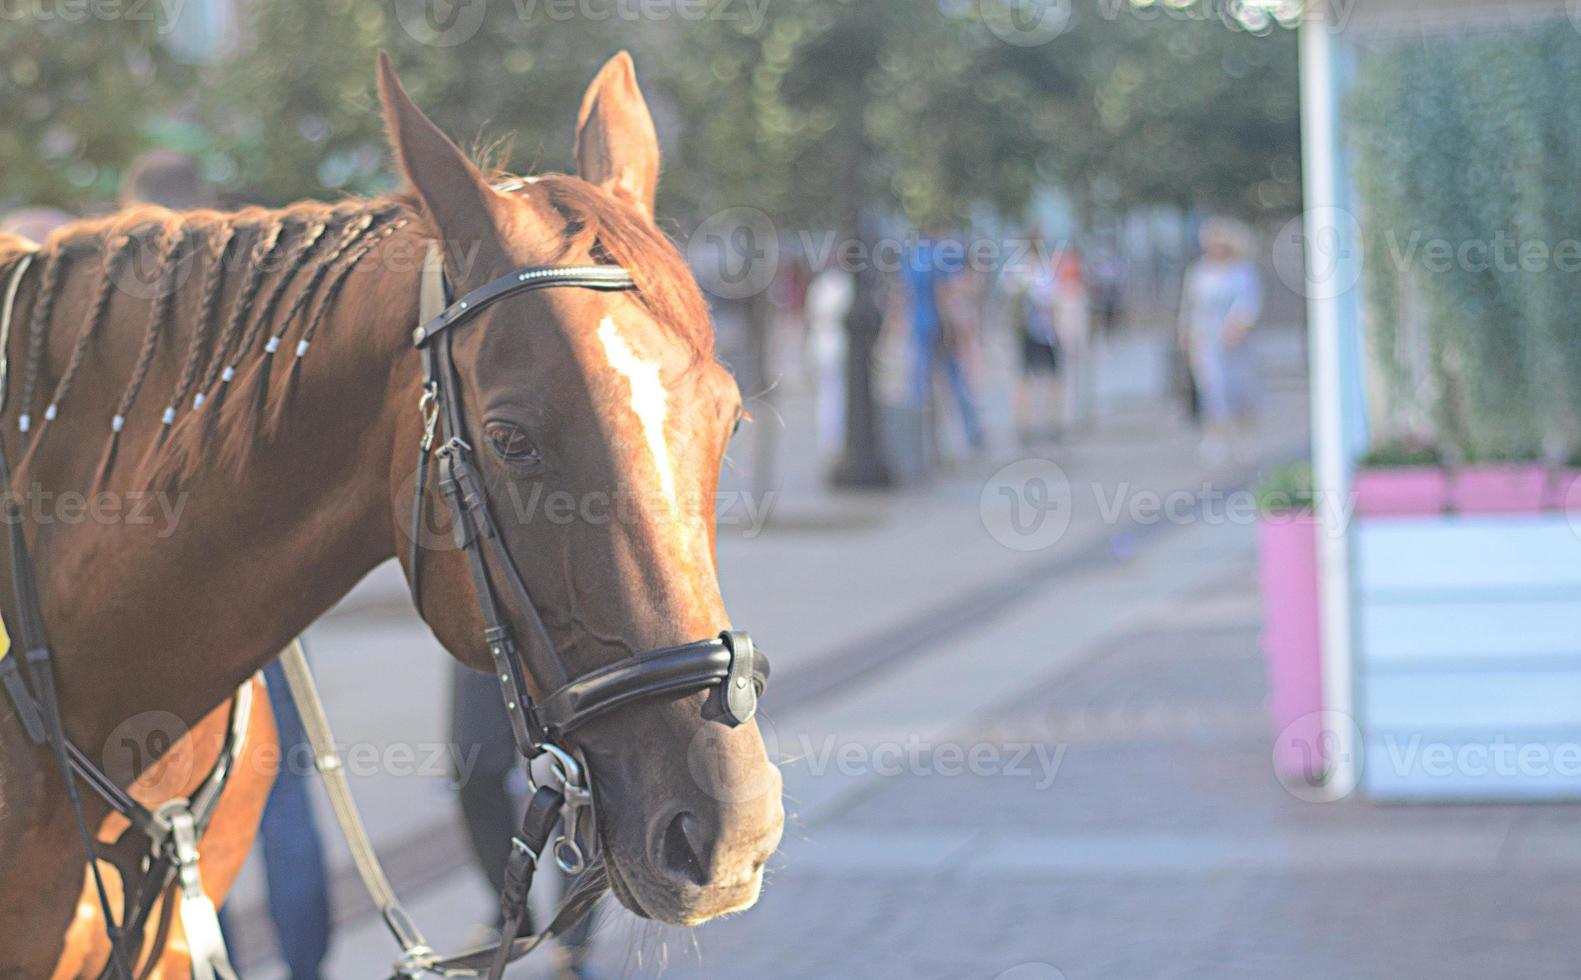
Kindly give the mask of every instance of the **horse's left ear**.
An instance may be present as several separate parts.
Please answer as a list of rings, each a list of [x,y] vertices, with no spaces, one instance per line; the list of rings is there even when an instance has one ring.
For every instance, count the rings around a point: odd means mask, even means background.
[[[414,104],[403,89],[385,52],[378,52],[378,83],[390,140],[403,175],[414,190],[448,246],[463,250],[469,244],[493,239],[493,199],[495,195],[480,172],[442,131]]]
[[[633,60],[624,50],[607,62],[587,90],[579,113],[575,153],[579,176],[625,200],[652,218],[660,167],[660,152],[654,122],[636,81]]]

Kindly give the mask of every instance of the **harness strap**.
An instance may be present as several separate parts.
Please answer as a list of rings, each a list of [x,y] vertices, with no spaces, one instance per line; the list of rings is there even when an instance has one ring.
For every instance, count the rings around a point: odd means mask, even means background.
[[[561,813],[565,799],[561,792],[549,786],[542,786],[534,793],[524,815],[521,830],[512,840],[501,892],[501,938],[487,975],[490,980],[500,980],[510,962],[514,941],[528,915],[528,898],[538,864]]]
[[[479,947],[453,957],[442,958],[434,952],[392,888],[373,847],[350,790],[334,737],[300,640],[296,640],[279,655],[289,692],[303,723],[303,729],[314,754],[315,765],[329,797],[336,822],[349,847],[359,876],[401,949],[392,978],[409,978],[431,973],[443,976],[475,976],[490,968],[503,949],[506,963],[514,962],[551,937],[561,933],[588,911],[607,886],[601,868],[579,879],[548,928],[535,936],[513,939],[513,933],[504,932],[500,943]],[[507,869],[508,888],[530,889],[533,871],[560,814],[559,790],[540,789],[533,799],[517,840],[534,858],[524,866],[517,858],[519,849],[513,840],[513,869]],[[514,894],[501,897],[514,903]]]
[[[432,953],[421,932],[394,892],[381,866],[355,804],[323,705],[319,697],[301,640],[297,638],[281,653],[280,659],[289,692],[301,718],[304,731],[314,754],[314,762],[328,796],[336,820],[352,854],[354,864],[365,887],[406,957],[411,958]]]
[[[21,258],[13,268],[3,299],[0,303],[0,411],[3,411],[8,391],[9,341],[14,315],[14,306],[22,280],[37,254],[36,247]]]
[[[178,882],[181,890],[180,917],[188,946],[193,980],[240,980],[228,957],[228,953],[214,904],[204,890],[198,867],[199,854],[197,844],[199,833],[194,814],[185,805],[178,805],[169,812],[171,828],[171,844],[178,872]]]
[[[429,458],[433,445],[438,406],[434,403],[438,396],[438,387],[430,372],[425,381],[420,407],[424,417],[424,428],[415,477],[415,489],[410,528],[408,565],[414,604],[421,615],[421,572],[422,524]],[[438,242],[429,245],[422,267],[419,291],[419,322],[426,322],[440,314],[448,304],[448,292],[444,280],[442,252]]]
[[[241,685],[231,702],[226,735],[215,763],[204,781],[188,800],[173,800],[161,807],[158,813],[143,812],[147,818],[128,815],[151,842],[149,860],[134,900],[123,918],[123,930],[132,935],[139,935],[158,902],[178,873],[180,863],[172,835],[172,822],[167,815],[178,806],[192,814],[199,838],[208,827],[250,726],[253,692],[250,679]],[[156,940],[156,948],[165,941],[168,917],[160,935]],[[109,784],[117,793],[121,792],[113,782]],[[222,944],[218,952],[225,954]],[[137,810],[143,809],[133,802]]]

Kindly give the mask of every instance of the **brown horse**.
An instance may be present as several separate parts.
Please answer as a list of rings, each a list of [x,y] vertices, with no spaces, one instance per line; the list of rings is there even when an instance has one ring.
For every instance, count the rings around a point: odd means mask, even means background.
[[[45,242],[22,279],[8,353],[13,389],[0,418],[38,572],[68,734],[91,753],[151,713],[169,713],[194,730],[162,764],[188,753],[190,777],[142,771],[166,795],[186,790],[208,765],[229,694],[376,566],[405,548],[420,424],[421,374],[410,336],[419,316],[419,269],[430,242],[443,242],[446,275],[458,295],[525,264],[617,262],[632,271],[637,291],[547,290],[501,301],[454,343],[464,410],[477,424],[479,467],[494,499],[559,493],[584,504],[570,520],[497,513],[510,554],[533,557],[519,569],[570,672],[577,675],[643,651],[712,636],[729,625],[715,576],[713,501],[725,446],[743,408],[734,380],[714,359],[707,308],[683,261],[652,220],[660,154],[651,117],[623,53],[589,86],[577,124],[576,177],[551,175],[510,185],[493,184],[411,103],[387,68],[380,77],[388,130],[408,190],[394,198],[224,213],[139,209],[63,227]],[[589,761],[612,889],[634,913],[688,925],[752,905],[783,824],[778,779],[754,723],[730,728],[704,717],[704,692],[638,702],[587,723],[571,740]],[[108,956],[58,770],[0,708],[0,977],[95,976]],[[424,540],[420,612],[443,645],[469,666],[489,668],[466,560],[439,535]],[[218,903],[246,852],[271,775],[268,766],[245,758],[202,847],[206,889]],[[136,834],[126,834],[111,879],[113,898],[135,874]],[[116,840],[125,823],[84,794],[101,841]],[[0,285],[29,245],[0,238]],[[267,747],[268,717],[258,711],[250,747]],[[172,943],[165,976],[181,975],[180,943]],[[512,629],[524,630],[523,610],[506,609]]]

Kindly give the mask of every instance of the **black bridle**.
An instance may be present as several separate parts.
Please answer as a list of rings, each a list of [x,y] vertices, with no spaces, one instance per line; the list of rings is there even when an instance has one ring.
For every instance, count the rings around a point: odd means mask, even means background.
[[[502,900],[506,922],[490,977],[498,977],[513,956],[512,938],[525,917],[526,895],[541,853],[558,817],[563,829],[555,845],[555,860],[568,874],[582,870],[596,850],[598,838],[585,759],[561,745],[566,736],[595,717],[635,701],[717,688],[720,718],[733,727],[752,719],[770,667],[745,632],[727,630],[715,637],[649,652],[572,678],[560,657],[493,517],[468,438],[451,342],[455,332],[496,302],[526,292],[550,288],[626,291],[637,287],[625,268],[609,265],[528,267],[506,274],[450,303],[415,329],[412,339],[422,358],[424,380],[420,405],[423,427],[412,512],[409,575],[414,602],[421,613],[421,538],[430,455],[437,465],[439,487],[448,507],[454,544],[467,556],[488,649],[519,751],[528,759],[550,753],[559,787],[538,787],[513,847]],[[517,645],[502,614],[502,588],[533,634],[525,648]],[[424,277],[440,279],[440,296],[444,295],[439,248],[432,247]],[[529,675],[547,695],[535,704],[526,685]]]

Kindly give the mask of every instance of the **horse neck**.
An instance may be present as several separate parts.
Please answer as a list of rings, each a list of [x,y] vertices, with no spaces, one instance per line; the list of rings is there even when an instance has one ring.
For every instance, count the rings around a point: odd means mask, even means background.
[[[281,324],[285,339],[270,371],[261,375],[262,349],[242,356],[233,388],[218,406],[217,440],[173,477],[148,466],[165,401],[151,393],[126,416],[117,465],[97,480],[110,418],[134,361],[147,307],[129,302],[102,324],[102,358],[84,358],[80,378],[44,437],[35,431],[14,484],[34,506],[27,520],[68,727],[89,746],[134,712],[164,709],[194,724],[394,551],[390,478],[397,420],[391,404],[415,404],[419,380],[407,337],[416,316],[416,264],[390,258],[403,239],[398,234],[364,257],[339,299],[327,312],[294,380],[289,374],[298,325]],[[62,336],[51,336],[38,388],[51,392],[68,357],[73,323],[89,287],[64,287],[52,318]],[[150,375],[151,390],[173,386],[193,320],[179,311],[172,318],[172,342]],[[9,451],[17,455],[16,418],[23,406],[12,405],[0,417]],[[190,436],[202,413],[189,413],[169,434],[173,443]],[[22,363],[25,339],[14,335],[10,345],[12,367]],[[11,617],[9,581],[3,595]]]

